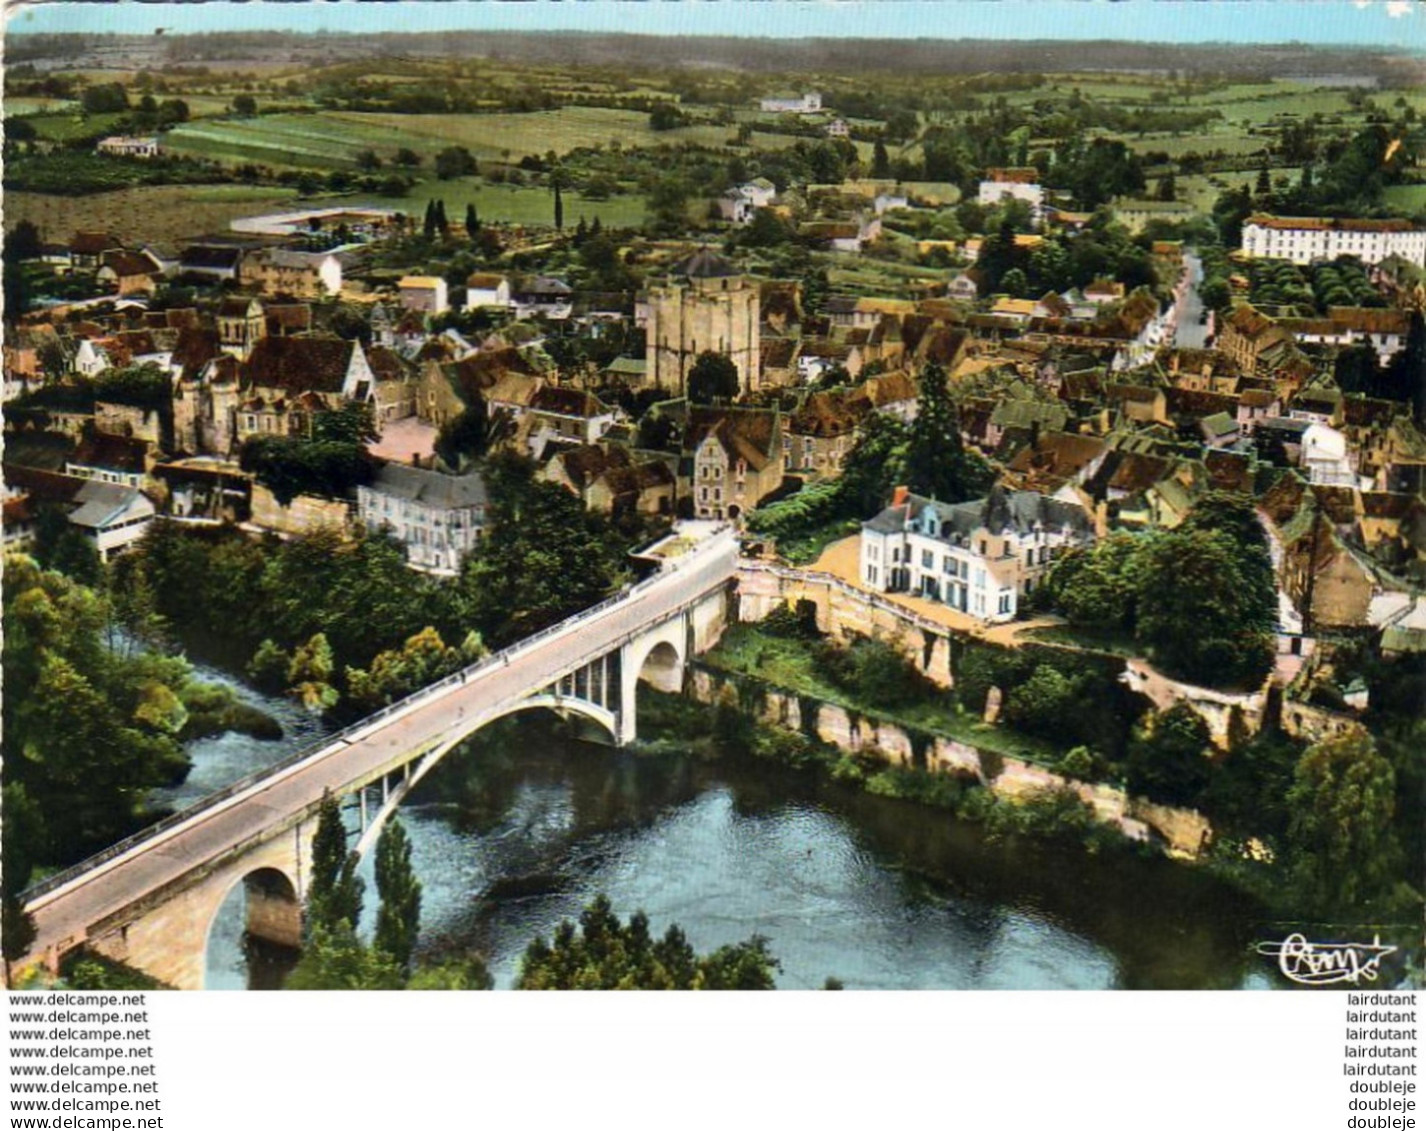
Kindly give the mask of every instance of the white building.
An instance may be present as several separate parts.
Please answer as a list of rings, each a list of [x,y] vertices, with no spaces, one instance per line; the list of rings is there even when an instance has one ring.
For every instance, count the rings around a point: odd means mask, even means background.
[[[369,529],[388,529],[405,547],[408,563],[412,568],[442,575],[455,575],[463,555],[475,547],[484,528],[488,498],[483,479],[476,473],[458,476],[390,463],[379,470],[371,484],[357,487],[357,517]]]
[[[1045,193],[1043,188],[1038,182],[1039,173],[1034,167],[1021,168],[987,169],[987,178],[979,183],[978,202],[985,207],[997,205],[1008,199],[1022,200],[1029,204],[1034,222],[1037,226],[1043,221]]]
[[[109,155],[149,159],[160,155],[159,138],[150,136],[146,137],[112,136],[103,139],[97,143],[96,152]]]
[[[749,223],[755,210],[772,204],[776,196],[776,187],[771,181],[760,177],[728,190],[717,201],[722,219],[738,225]]]
[[[1426,229],[1403,219],[1370,219],[1272,216],[1267,214],[1254,214],[1244,223],[1242,231],[1242,251],[1253,257],[1283,259],[1302,264],[1352,255],[1365,263],[1377,263],[1394,254],[1420,266],[1426,266]]]
[[[1324,423],[1313,422],[1302,433],[1301,448],[1301,461],[1312,485],[1359,487],[1359,478],[1353,465],[1351,449],[1344,434]]]
[[[820,93],[814,91],[805,93],[799,97],[778,97],[761,99],[760,106],[761,112],[770,113],[814,114],[822,111],[822,99]]]
[[[861,583],[878,592],[906,592],[939,602],[987,622],[1009,621],[1016,616],[1020,599],[1034,590],[1063,548],[1092,541],[1092,521],[1081,507],[1030,491],[1007,491],[997,485],[985,499],[950,505],[897,489],[892,505],[862,526],[860,574]]]
[[[467,278],[465,308],[469,310],[489,307],[507,309],[511,304],[511,289],[509,279],[504,275],[492,273],[474,273]]]

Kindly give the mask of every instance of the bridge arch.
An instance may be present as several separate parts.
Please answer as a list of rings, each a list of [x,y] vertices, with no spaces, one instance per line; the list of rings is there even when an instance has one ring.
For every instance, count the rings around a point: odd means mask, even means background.
[[[302,906],[297,886],[285,868],[264,863],[236,877],[223,889],[208,918],[203,947],[205,979],[208,958],[213,946],[215,929],[235,894],[242,892],[241,937],[244,944],[251,940],[293,951],[299,950],[302,942]]]
[[[549,710],[563,716],[574,715],[596,723],[617,743],[619,736],[619,718],[615,712],[596,703],[551,692],[545,692],[492,712],[479,715],[457,733],[445,739],[411,767],[411,771],[388,789],[380,805],[367,821],[353,850],[361,857],[373,847],[383,827],[423,777],[453,750],[486,727],[500,719],[533,710]]]

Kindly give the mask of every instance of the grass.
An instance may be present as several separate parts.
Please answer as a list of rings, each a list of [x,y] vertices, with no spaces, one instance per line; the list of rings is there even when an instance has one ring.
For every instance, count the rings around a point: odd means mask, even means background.
[[[1387,205],[1396,210],[1410,214],[1414,214],[1426,211],[1426,184],[1393,185],[1384,190],[1384,199]]]
[[[1051,743],[1000,726],[983,723],[979,718],[961,712],[950,692],[939,692],[910,707],[890,711],[861,701],[830,680],[819,666],[811,647],[805,642],[771,635],[752,624],[741,624],[727,630],[718,646],[703,657],[703,662],[717,669],[751,676],[791,692],[806,695],[875,718],[907,726],[993,752],[1052,767],[1058,763],[1059,753]]]
[[[111,133],[118,122],[124,119],[127,115],[119,113],[84,116],[76,113],[33,114],[25,119],[35,130],[38,138],[58,142],[69,142]]]

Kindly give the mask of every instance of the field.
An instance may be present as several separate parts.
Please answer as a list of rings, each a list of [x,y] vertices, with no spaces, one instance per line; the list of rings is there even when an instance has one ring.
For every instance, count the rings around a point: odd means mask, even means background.
[[[38,137],[49,141],[66,142],[102,135],[112,131],[117,123],[127,116],[121,113],[101,114],[86,116],[75,113],[48,113],[28,116],[26,120],[35,130]]]
[[[5,223],[8,228],[25,218],[36,224],[46,242],[66,242],[77,229],[110,231],[132,245],[181,241],[206,232],[227,231],[230,219],[278,207],[289,207],[296,193],[290,189],[228,185],[207,186],[147,186],[87,196],[63,197],[18,192],[5,194]]]
[[[1403,209],[1414,214],[1426,212],[1426,184],[1413,184],[1387,187],[1384,191],[1386,202],[1395,209]]]
[[[359,194],[353,198],[314,201],[312,205],[350,203],[354,200],[422,216],[428,199],[442,199],[450,221],[463,221],[467,203],[474,203],[481,221],[524,225],[550,225],[553,221],[553,199],[549,189],[542,187],[520,187],[486,183],[477,178],[459,178],[448,181],[433,180],[418,182],[405,197],[387,197]],[[581,217],[592,223],[596,216],[604,228],[641,227],[647,213],[642,195],[615,196],[607,200],[586,200],[570,189],[563,194],[564,215],[567,227],[576,226]]]

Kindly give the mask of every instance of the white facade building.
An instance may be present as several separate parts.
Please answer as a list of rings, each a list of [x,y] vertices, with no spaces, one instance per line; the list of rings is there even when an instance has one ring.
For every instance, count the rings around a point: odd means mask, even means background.
[[[942,603],[985,622],[1005,622],[1016,617],[1020,600],[1035,589],[1063,548],[1092,541],[1092,522],[1081,507],[1033,492],[1005,490],[998,486],[984,499],[949,505],[898,489],[892,505],[862,526],[860,581],[877,592],[906,592]]]
[[[814,114],[822,111],[822,100],[820,92],[806,92],[799,97],[783,97],[765,98],[760,101],[761,112],[770,113]]]
[[[357,487],[357,511],[359,520],[371,530],[386,528],[405,546],[408,564],[414,569],[444,575],[455,575],[464,554],[476,546],[484,526],[488,497],[483,479],[477,474],[458,476],[390,463],[379,470],[371,484]]]
[[[989,169],[987,179],[979,182],[978,203],[984,206],[998,205],[1008,198],[1024,201],[1029,204],[1034,222],[1038,227],[1044,220],[1045,189],[1037,182],[1038,171],[1033,168],[1018,169]]]
[[[1253,257],[1284,259],[1299,264],[1351,255],[1366,263],[1378,263],[1390,256],[1399,256],[1419,266],[1426,266],[1426,230],[1403,219],[1368,219],[1301,217],[1279,217],[1256,213],[1244,223],[1242,230],[1242,251]]]

